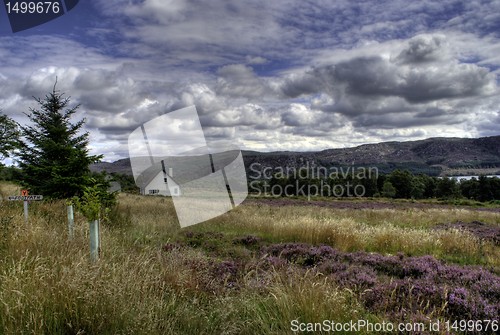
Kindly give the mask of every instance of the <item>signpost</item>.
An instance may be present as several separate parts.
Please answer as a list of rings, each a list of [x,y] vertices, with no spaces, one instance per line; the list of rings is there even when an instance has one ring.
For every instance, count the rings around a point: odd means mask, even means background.
[[[22,196],[10,196],[9,195],[8,200],[15,201],[20,201],[18,200],[27,201],[34,201],[43,200],[43,196],[41,195],[30,195],[24,196],[20,195]]]
[[[28,195],[28,190],[22,190],[20,196],[10,196],[9,195],[8,200],[13,201],[23,201],[24,203],[24,212],[25,222],[28,223],[28,211],[29,201],[38,201],[43,199],[43,195]]]

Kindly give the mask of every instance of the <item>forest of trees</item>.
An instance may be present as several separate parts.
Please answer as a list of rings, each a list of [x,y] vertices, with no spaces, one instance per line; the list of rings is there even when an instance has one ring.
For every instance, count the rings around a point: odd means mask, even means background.
[[[325,178],[298,178],[291,176],[276,175],[267,179],[249,180],[249,189],[250,193],[275,196],[302,195],[309,190],[314,191],[311,195],[352,196],[398,198],[405,199],[427,199],[431,198],[446,199],[470,199],[485,202],[485,201],[500,200],[500,178],[481,176],[467,180],[458,181],[454,178],[429,176],[424,174],[415,175],[407,170],[401,170],[397,169],[388,174],[384,174],[368,177],[359,177],[349,175],[345,177]]]

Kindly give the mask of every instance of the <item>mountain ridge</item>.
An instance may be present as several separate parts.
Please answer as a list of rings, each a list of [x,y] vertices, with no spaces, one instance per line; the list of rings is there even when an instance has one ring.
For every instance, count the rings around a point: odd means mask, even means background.
[[[272,167],[288,167],[299,168],[303,166],[364,166],[375,166],[383,172],[389,172],[398,168],[407,169],[415,173],[424,173],[432,175],[449,174],[450,171],[457,170],[461,174],[474,174],[494,172],[500,170],[500,135],[479,138],[437,137],[412,141],[392,141],[367,144],[346,148],[335,148],[309,152],[287,151],[263,152],[248,150],[242,150],[245,165],[247,169],[254,164]],[[97,172],[102,171],[132,175],[129,158],[125,158],[112,163],[103,162],[92,165],[91,170]]]

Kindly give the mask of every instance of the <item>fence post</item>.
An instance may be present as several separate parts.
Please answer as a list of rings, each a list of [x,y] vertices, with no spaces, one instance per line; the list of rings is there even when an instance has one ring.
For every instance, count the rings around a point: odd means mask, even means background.
[[[94,220],[90,222],[89,221],[90,231],[90,250],[91,260],[95,262],[96,261],[98,260],[99,256],[100,241],[99,240],[99,220]]]
[[[24,213],[25,223],[28,224],[28,202],[26,199],[24,202]]]
[[[73,239],[74,237],[74,215],[73,206],[74,205],[70,204],[67,206],[68,224],[68,229],[69,239]]]

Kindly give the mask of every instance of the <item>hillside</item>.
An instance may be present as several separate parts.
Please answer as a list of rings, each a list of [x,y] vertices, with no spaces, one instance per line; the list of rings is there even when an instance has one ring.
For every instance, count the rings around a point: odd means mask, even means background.
[[[408,169],[415,173],[424,173],[432,175],[451,174],[455,171],[459,174],[496,173],[500,168],[500,136],[478,138],[431,138],[423,140],[403,142],[385,142],[374,144],[367,144],[350,148],[331,149],[315,152],[275,152],[265,153],[253,151],[243,151],[244,160],[247,167],[255,163],[265,166],[298,168],[302,166],[323,166],[327,167],[352,165],[357,166],[377,166],[381,172],[389,172],[397,168]],[[127,174],[131,174],[130,159],[122,159],[113,163],[103,162],[92,166],[92,171],[103,171]]]

